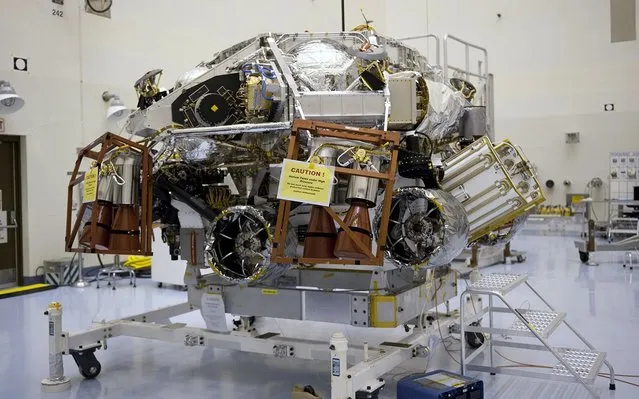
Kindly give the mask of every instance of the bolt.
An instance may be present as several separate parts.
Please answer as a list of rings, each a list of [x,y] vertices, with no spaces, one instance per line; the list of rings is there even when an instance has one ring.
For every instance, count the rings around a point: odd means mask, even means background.
[[[353,377],[349,374],[348,376],[347,374],[347,378],[350,379]]]

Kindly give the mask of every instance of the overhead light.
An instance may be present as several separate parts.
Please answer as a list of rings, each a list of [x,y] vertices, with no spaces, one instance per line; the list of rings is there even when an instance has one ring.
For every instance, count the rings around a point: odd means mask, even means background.
[[[118,95],[109,93],[110,92],[106,91],[102,93],[102,98],[104,101],[109,103],[109,107],[106,113],[106,119],[109,121],[116,121],[125,117],[129,114],[129,110],[124,104]]]
[[[17,111],[23,107],[25,102],[19,95],[17,95],[15,90],[9,81],[0,80],[0,114],[9,114]]]

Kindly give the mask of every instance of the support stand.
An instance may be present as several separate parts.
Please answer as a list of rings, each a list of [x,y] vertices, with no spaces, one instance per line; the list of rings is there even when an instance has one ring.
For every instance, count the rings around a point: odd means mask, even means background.
[[[64,375],[63,355],[65,351],[63,348],[63,339],[67,336],[62,331],[62,309],[60,303],[56,302],[51,302],[45,312],[49,319],[49,376],[41,381],[42,390],[45,392],[61,392],[71,388],[71,382],[69,378]]]
[[[101,372],[101,366],[94,353],[97,348],[107,349],[107,339],[119,336],[145,338],[191,346],[204,346],[234,349],[245,352],[257,353],[280,357],[316,360],[330,360],[331,384],[331,399],[353,398],[376,398],[386,382],[380,377],[413,357],[424,357],[428,355],[427,344],[431,336],[439,336],[440,330],[445,339],[459,324],[459,317],[442,318],[437,325],[429,324],[422,328],[416,327],[402,339],[396,342],[383,342],[377,347],[350,345],[342,333],[335,333],[329,342],[288,337],[272,332],[249,334],[242,332],[220,333],[205,329],[189,327],[183,324],[162,323],[163,320],[195,310],[193,305],[184,303],[109,322],[99,323],[91,329],[73,335],[62,331],[62,311],[60,303],[51,303],[46,313],[49,317],[50,376],[42,381],[43,390],[60,391],[70,388],[70,381],[64,374],[62,355],[72,355],[84,378],[94,378]],[[443,317],[434,312],[431,317]]]

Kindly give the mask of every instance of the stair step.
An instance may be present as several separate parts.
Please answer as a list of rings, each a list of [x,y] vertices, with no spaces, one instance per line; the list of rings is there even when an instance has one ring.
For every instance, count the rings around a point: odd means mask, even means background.
[[[606,356],[605,352],[600,352],[583,349],[558,349],[558,351],[564,360],[566,360],[571,367],[588,383],[593,383],[602,366]],[[552,374],[563,376],[572,376],[572,375],[563,364],[559,363],[552,369]]]
[[[526,319],[532,328],[544,338],[548,338],[562,322],[566,316],[566,313],[562,312],[544,311],[539,310],[519,309],[519,313]],[[512,335],[523,336],[535,336],[530,330],[521,320],[517,318],[509,329],[512,330]]]
[[[491,273],[489,274],[483,274],[479,280],[470,284],[467,288],[467,291],[479,294],[491,292],[497,292],[502,295],[505,295],[527,280],[527,275]]]

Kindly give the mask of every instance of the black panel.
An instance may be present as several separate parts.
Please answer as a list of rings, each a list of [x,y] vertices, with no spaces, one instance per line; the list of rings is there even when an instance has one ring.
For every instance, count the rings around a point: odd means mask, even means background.
[[[239,72],[230,74],[219,75],[187,89],[173,102],[171,108],[173,122],[189,127],[228,125],[246,122],[244,105],[238,100],[237,94],[241,84]]]

